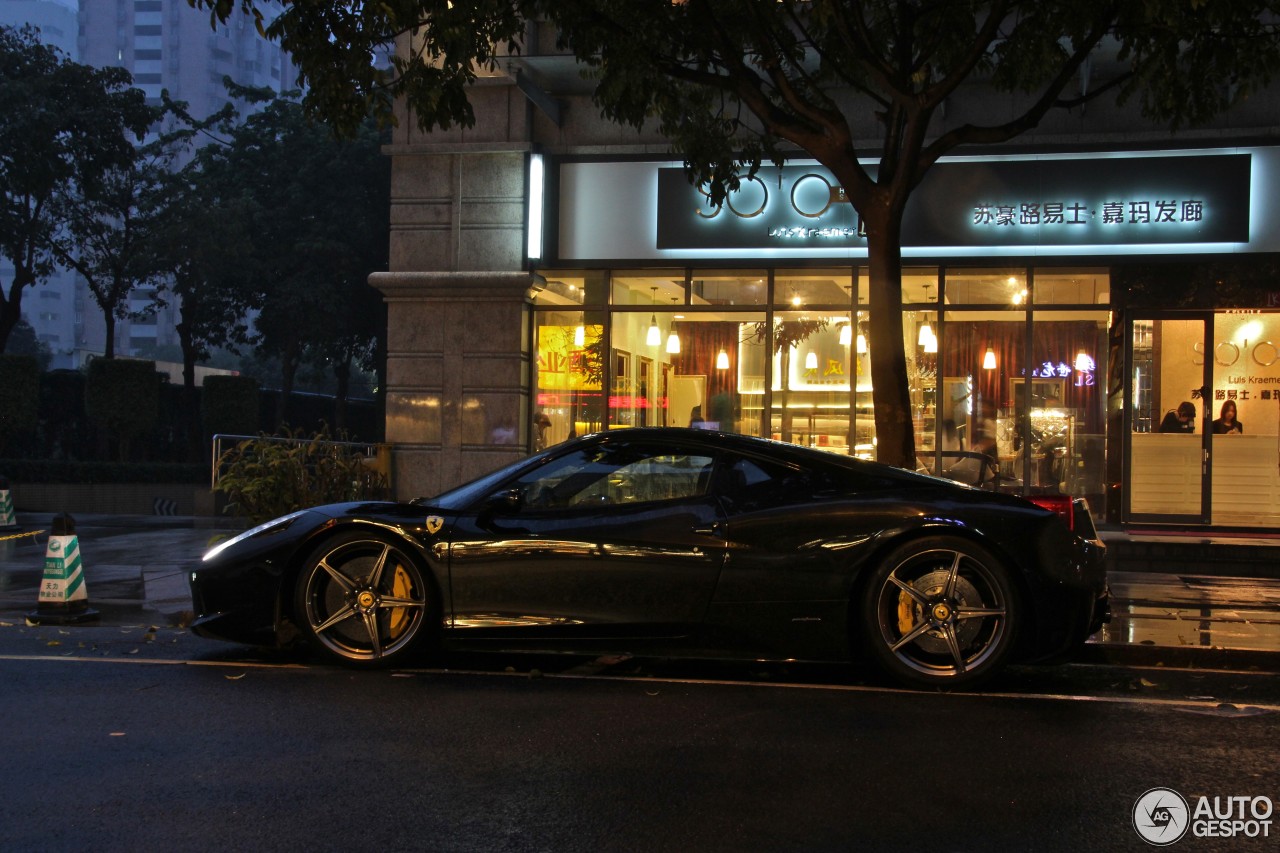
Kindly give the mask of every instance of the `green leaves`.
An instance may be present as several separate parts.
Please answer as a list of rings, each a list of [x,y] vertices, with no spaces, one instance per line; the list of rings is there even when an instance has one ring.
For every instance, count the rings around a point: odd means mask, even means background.
[[[219,473],[216,489],[229,497],[228,512],[255,524],[310,506],[343,501],[385,499],[388,488],[386,477],[366,465],[364,456],[354,447],[335,440],[326,427],[310,436],[285,426],[279,436],[260,435],[257,439],[243,441],[224,453],[216,462]]]

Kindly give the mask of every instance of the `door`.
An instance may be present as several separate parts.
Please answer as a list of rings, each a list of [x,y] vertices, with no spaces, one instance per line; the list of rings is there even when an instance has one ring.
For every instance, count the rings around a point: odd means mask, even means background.
[[[570,638],[683,636],[702,623],[726,554],[720,532],[721,512],[709,489],[714,457],[682,451],[667,444],[629,440],[615,433],[595,444],[565,452],[496,491],[474,511],[462,515],[456,524],[450,552],[450,577],[453,608],[452,627],[473,629],[471,638],[529,636]]]
[[[1133,319],[1126,352],[1130,375],[1125,392],[1127,428],[1125,463],[1126,520],[1135,522],[1205,524],[1209,521],[1210,446],[1208,433],[1212,360],[1205,357],[1211,344],[1210,315],[1198,314]]]

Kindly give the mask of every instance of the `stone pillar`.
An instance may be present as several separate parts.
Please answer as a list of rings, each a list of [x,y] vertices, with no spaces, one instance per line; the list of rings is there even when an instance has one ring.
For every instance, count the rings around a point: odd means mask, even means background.
[[[382,292],[388,305],[386,440],[394,445],[394,486],[398,500],[432,495],[528,455],[529,292],[534,276],[527,272],[391,273],[374,273],[369,282]]]

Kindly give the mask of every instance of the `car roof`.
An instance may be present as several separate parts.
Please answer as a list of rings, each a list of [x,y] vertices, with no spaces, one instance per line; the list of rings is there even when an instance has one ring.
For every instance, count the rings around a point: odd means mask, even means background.
[[[861,459],[821,448],[812,448],[771,439],[713,430],[682,427],[634,427],[607,431],[584,436],[583,441],[654,440],[698,444],[711,448],[788,461],[797,464],[827,466],[857,471],[868,475],[891,478],[914,483],[951,483],[885,464]]]

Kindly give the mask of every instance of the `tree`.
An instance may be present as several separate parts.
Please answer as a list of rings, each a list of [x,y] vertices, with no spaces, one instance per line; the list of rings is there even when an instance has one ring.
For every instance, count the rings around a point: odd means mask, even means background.
[[[61,226],[51,247],[59,264],[80,273],[104,316],[106,332],[104,356],[112,359],[115,354],[115,331],[118,320],[138,316],[130,310],[130,295],[142,287],[159,288],[164,270],[158,263],[156,253],[157,232],[167,218],[167,176],[188,135],[184,132],[161,133],[95,175],[79,175],[53,199],[52,208]],[[159,121],[164,111],[160,108],[144,107],[148,127]],[[149,310],[159,307],[153,299]]]
[[[53,203],[56,196],[74,186],[93,187],[106,170],[126,162],[134,155],[132,139],[140,139],[154,116],[141,91],[131,88],[131,76],[122,68],[97,69],[69,61],[54,48],[38,43],[34,30],[0,27],[0,252],[15,269],[7,291],[0,285],[0,352],[21,316],[23,289],[39,284],[53,270],[55,238],[59,227]]]
[[[596,73],[594,97],[606,118],[638,128],[652,121],[684,157],[690,178],[718,202],[765,161],[806,154],[825,166],[840,183],[865,225],[869,266],[872,367],[879,460],[915,467],[901,308],[901,222],[910,196],[937,159],[964,146],[1000,144],[1034,128],[1054,109],[1076,108],[1104,96],[1137,100],[1144,116],[1175,128],[1206,121],[1268,84],[1280,61],[1275,0],[996,0],[964,4],[947,0],[509,0],[413,0],[400,4],[288,3],[263,32],[292,53],[308,86],[307,107],[350,130],[370,110],[392,121],[395,98],[403,98],[424,130],[475,120],[465,98],[478,67],[495,67],[498,53],[519,48],[526,20],[547,19],[559,30],[559,44]],[[948,121],[943,107],[970,82],[1011,94],[996,117]],[[221,22],[237,7],[256,15],[257,0],[187,0]],[[391,69],[377,70],[370,61],[375,47],[398,41],[402,47]],[[879,160],[873,169],[859,161],[866,156]]]
[[[177,298],[178,308],[177,332],[183,368],[184,427],[188,451],[197,459],[206,447],[201,431],[200,398],[196,384],[196,367],[222,349],[246,345],[248,338],[246,315],[256,302],[256,289],[240,250],[250,239],[249,207],[241,195],[239,185],[228,173],[217,136],[214,143],[200,147],[180,169],[162,173],[163,216],[154,224],[150,249],[156,270],[163,275],[164,299]],[[165,92],[166,106],[184,131],[184,138],[173,142],[190,141],[234,120],[236,112],[229,106],[202,121],[191,117],[183,104],[169,101]]]
[[[261,355],[278,359],[281,366],[281,405],[276,417],[279,425],[288,422],[287,405],[300,364],[313,359],[329,364],[339,382],[339,399],[344,398],[352,364],[368,361],[380,324],[381,300],[366,280],[372,271],[385,268],[389,225],[389,174],[376,129],[368,123],[349,139],[336,139],[330,129],[307,118],[295,94],[276,94],[232,85],[232,93],[241,99],[266,104],[239,124],[225,126],[226,145],[206,147],[205,169],[221,174],[225,191],[249,226],[236,252],[237,274],[254,283],[254,340]]]

